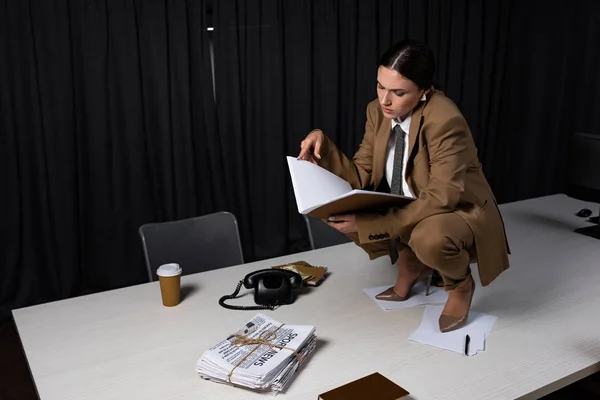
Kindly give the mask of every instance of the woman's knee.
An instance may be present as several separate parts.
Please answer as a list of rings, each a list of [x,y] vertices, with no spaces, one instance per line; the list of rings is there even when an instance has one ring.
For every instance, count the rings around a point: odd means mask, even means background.
[[[409,245],[421,262],[431,267],[435,267],[440,265],[450,258],[456,257],[462,250],[447,234],[442,226],[433,226],[430,224],[423,224],[419,223],[414,229],[410,237]]]

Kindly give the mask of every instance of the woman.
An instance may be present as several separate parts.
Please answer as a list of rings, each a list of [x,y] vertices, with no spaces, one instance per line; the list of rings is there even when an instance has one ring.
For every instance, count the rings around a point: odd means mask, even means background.
[[[466,324],[475,287],[470,268],[470,262],[477,262],[481,284],[486,287],[502,272],[509,268],[509,249],[501,216],[491,189],[484,176],[475,145],[467,123],[456,105],[431,85],[435,67],[432,51],[425,44],[413,41],[403,41],[392,46],[381,58],[377,78],[378,98],[367,105],[366,131],[358,150],[352,159],[345,156],[321,130],[313,130],[302,142],[299,157],[324,167],[349,182],[353,188],[368,188],[411,196],[415,199],[401,208],[391,208],[383,212],[362,212],[350,215],[330,216],[328,223],[351,238],[368,253],[371,259],[390,254],[393,263],[398,261],[398,277],[394,286],[378,295],[379,300],[406,301],[413,285],[421,278],[431,276],[431,269],[437,270],[442,277],[449,296],[439,320],[439,327],[442,332],[455,331]]]

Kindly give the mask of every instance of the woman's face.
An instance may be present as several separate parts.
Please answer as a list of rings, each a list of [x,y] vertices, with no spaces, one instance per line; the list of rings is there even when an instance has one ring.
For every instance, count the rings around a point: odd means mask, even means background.
[[[414,82],[406,78],[395,70],[391,68],[380,66],[378,70],[377,85],[377,89],[379,102],[385,117],[391,119],[405,119],[414,108],[416,107],[425,91],[420,89]]]

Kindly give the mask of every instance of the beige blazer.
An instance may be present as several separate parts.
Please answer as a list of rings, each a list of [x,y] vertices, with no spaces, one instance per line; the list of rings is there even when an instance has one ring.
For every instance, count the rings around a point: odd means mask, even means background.
[[[435,214],[454,212],[463,218],[471,228],[474,234],[479,273],[482,285],[487,286],[502,272],[509,268],[508,255],[510,251],[503,222],[493,193],[485,177],[469,127],[457,106],[440,91],[431,90],[426,101],[421,102],[413,112],[408,137],[408,159],[405,171],[405,178],[416,200],[401,208],[392,208],[384,213],[359,213],[356,217],[359,241],[363,244],[376,241],[368,237],[399,237],[406,241],[414,227],[422,220]],[[391,120],[384,118],[377,99],[368,104],[366,131],[358,150],[350,161],[326,135],[320,152],[321,160],[319,164],[349,182],[353,188],[377,188],[384,177],[387,147],[391,132]]]

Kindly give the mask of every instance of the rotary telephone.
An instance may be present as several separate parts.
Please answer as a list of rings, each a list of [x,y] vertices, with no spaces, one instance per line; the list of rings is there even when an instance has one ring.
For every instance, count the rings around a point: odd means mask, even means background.
[[[294,298],[292,289],[302,286],[302,277],[297,273],[291,271],[279,269],[262,269],[248,274],[238,284],[234,292],[230,295],[222,296],[219,300],[219,304],[224,307],[229,309],[246,310],[253,310],[268,309],[273,310],[276,306],[293,303]],[[225,304],[225,300],[236,298],[240,290],[242,285],[247,289],[254,289],[254,301],[258,306],[237,306]]]

